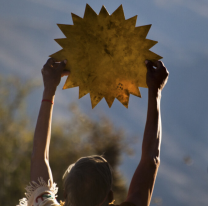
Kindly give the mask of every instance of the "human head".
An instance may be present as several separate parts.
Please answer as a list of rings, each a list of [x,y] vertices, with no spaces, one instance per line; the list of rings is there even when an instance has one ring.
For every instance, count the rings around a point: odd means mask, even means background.
[[[73,164],[69,166],[65,173],[63,177],[64,183],[64,188],[66,196],[65,205],[68,206],[99,206],[105,202],[108,202],[108,196],[111,191],[112,183],[112,176],[110,168],[108,162],[101,156],[94,155],[94,156],[83,157],[78,160]]]

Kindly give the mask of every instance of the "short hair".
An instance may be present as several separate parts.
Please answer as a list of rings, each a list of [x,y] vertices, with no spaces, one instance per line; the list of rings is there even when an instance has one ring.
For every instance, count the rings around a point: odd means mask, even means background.
[[[65,206],[97,206],[103,202],[107,196],[111,189],[112,185],[112,175],[110,167],[107,161],[101,156],[93,155],[94,156],[83,157],[79,159],[76,163],[70,165],[66,171],[63,177],[64,183],[64,188],[66,195]]]

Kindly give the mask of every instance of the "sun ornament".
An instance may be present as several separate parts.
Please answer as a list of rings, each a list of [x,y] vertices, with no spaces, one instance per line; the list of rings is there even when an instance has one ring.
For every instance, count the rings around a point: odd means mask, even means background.
[[[136,16],[126,20],[124,14],[122,5],[110,15],[104,6],[101,9],[98,15],[87,3],[86,7],[84,17],[82,18],[72,13],[73,25],[57,24],[66,37],[61,39],[54,39],[63,49],[51,55],[54,58],[58,61],[65,59],[68,60],[66,67],[71,73],[68,77],[63,88],[64,89],[79,87],[79,98],[81,98],[90,92],[92,107],[93,109],[102,99],[104,97],[109,107],[111,107],[116,97],[127,109],[128,107],[130,93],[141,98],[139,87],[143,87],[147,88],[146,79],[147,70],[145,64],[145,59],[152,60],[152,61],[161,59],[162,57],[148,50],[155,45],[157,41],[146,39],[148,33],[151,25],[135,27],[137,18]]]

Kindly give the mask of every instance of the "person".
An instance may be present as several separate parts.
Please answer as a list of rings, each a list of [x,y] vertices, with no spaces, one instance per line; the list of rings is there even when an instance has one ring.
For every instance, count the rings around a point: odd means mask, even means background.
[[[106,206],[113,203],[112,178],[110,167],[105,159],[101,156],[96,155],[87,157],[83,157],[73,164],[68,167],[63,177],[64,181],[64,190],[65,202],[58,203],[56,199],[56,194],[58,189],[53,181],[53,177],[49,162],[49,149],[51,134],[51,126],[53,107],[56,89],[60,82],[62,76],[70,75],[70,71],[64,71],[67,60],[56,62],[53,58],[49,58],[43,68],[42,73],[44,85],[43,98],[40,109],[34,136],[33,147],[33,151],[31,159],[31,182],[27,189],[26,198],[20,199],[20,206],[50,206],[54,205],[77,206]],[[160,109],[161,93],[167,81],[169,73],[161,61],[157,61],[153,62],[146,60],[147,73],[146,80],[148,87],[148,108],[146,124],[143,138],[141,159],[131,181],[127,196],[124,202],[119,205],[125,206],[148,206],[150,203],[156,177],[160,163],[160,149],[162,132],[161,129],[161,120]]]

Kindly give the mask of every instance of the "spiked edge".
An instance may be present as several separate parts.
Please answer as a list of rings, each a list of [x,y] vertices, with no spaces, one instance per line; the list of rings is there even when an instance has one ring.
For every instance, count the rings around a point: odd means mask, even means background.
[[[104,16],[105,17],[110,16],[110,15],[105,6],[103,5],[99,13],[99,16]]]
[[[105,97],[105,99],[109,107],[110,109],[112,105],[115,99],[116,98],[112,96],[110,97]]]
[[[136,15],[130,18],[125,20],[127,24],[129,21],[133,27],[134,26],[135,28],[136,24],[136,23],[138,15]]]
[[[116,98],[122,105],[123,103],[123,107],[124,105],[127,109],[128,107],[130,97],[130,93],[129,92],[128,97],[126,102],[122,101],[122,100],[118,95]],[[126,104],[125,105],[125,103],[126,103]]]
[[[93,109],[103,98],[104,97],[100,95],[96,95],[92,93],[90,93],[91,102],[92,108]],[[94,100],[97,99],[97,101],[93,101],[94,98]]]
[[[122,3],[111,15],[111,16],[120,20],[125,20],[125,17],[123,8]]]
[[[139,37],[145,39],[152,25],[153,24],[148,24],[150,25],[138,26],[140,27],[135,27],[135,33],[139,32],[137,33],[141,36]]]
[[[82,86],[79,86],[79,99],[80,99],[86,95],[90,92],[89,89],[87,89],[87,92],[86,89],[84,90]],[[86,92],[85,92],[86,91]]]
[[[77,15],[73,13],[71,13],[73,24],[76,25],[82,22],[84,20],[82,18]]]
[[[84,14],[84,18],[82,19],[87,19],[85,20],[90,19],[92,18],[90,17],[95,18],[98,16],[96,12],[88,5],[90,4],[86,4],[85,13]]]

